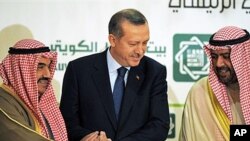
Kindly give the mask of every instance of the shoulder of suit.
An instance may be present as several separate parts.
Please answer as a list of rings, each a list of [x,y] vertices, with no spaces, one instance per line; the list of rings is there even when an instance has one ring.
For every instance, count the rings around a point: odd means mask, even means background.
[[[148,57],[149,56],[144,56],[141,61],[142,65],[143,63],[149,65],[156,67],[166,67],[164,65],[157,61],[152,58]]]
[[[103,54],[104,53],[94,53],[96,54],[92,54],[77,58],[69,62],[72,63],[87,62],[92,62],[97,58],[101,57]]]

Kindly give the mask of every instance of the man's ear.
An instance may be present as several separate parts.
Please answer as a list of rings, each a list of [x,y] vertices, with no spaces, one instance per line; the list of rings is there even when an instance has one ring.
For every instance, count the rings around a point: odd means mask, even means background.
[[[110,43],[111,47],[115,47],[116,42],[116,38],[113,34],[109,34],[108,38]]]

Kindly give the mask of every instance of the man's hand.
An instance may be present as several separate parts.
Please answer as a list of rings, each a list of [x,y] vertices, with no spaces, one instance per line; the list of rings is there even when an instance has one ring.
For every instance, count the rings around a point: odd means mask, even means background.
[[[99,135],[99,133],[100,132],[97,131],[93,132],[83,137],[80,141],[99,141],[99,137],[98,139]]]
[[[99,141],[113,141],[111,139],[107,138],[106,133],[104,131],[100,131],[99,137]]]
[[[100,131],[94,131],[96,132],[93,132],[87,135],[80,140],[81,141],[113,141],[111,139],[107,138],[106,133],[103,131],[98,132]]]

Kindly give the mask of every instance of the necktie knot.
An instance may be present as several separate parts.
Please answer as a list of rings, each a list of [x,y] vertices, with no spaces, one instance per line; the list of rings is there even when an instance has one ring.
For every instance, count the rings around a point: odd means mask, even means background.
[[[127,70],[125,67],[121,67],[117,70],[118,72],[118,76],[122,77],[123,79],[125,75]]]

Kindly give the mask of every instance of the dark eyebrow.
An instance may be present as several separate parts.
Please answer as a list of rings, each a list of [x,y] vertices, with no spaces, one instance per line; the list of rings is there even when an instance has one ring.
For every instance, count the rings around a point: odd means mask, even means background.
[[[44,63],[38,63],[38,65],[47,65]]]
[[[46,64],[42,62],[39,62],[38,65],[48,65]],[[52,60],[48,63],[50,64],[47,64],[50,66],[52,62]]]
[[[231,53],[221,53],[218,55],[226,55]]]
[[[230,54],[230,52],[220,53],[211,52],[211,54],[219,55]]]
[[[215,53],[211,53],[211,57],[216,56],[217,57],[221,56],[226,57],[230,57],[230,53],[228,52],[226,53],[217,53],[219,54]]]

